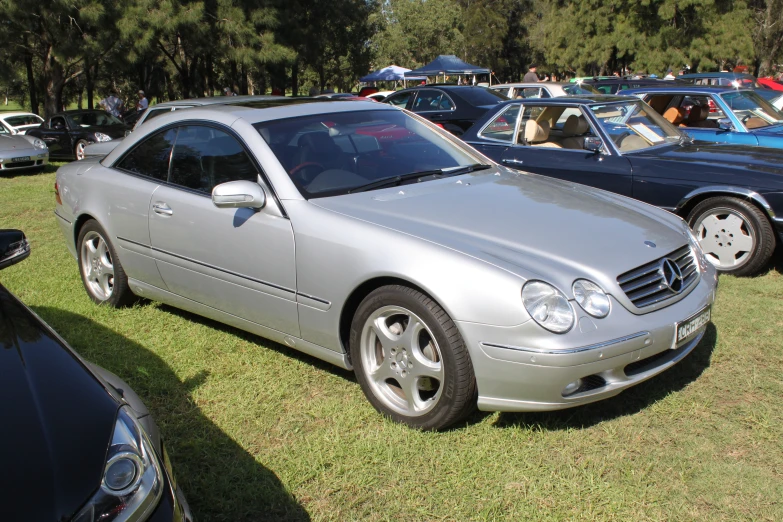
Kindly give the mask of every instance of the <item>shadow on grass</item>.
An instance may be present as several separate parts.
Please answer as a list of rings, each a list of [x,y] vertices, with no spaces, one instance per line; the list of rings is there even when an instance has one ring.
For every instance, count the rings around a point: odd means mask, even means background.
[[[320,370],[358,384],[352,371],[346,370],[298,350],[215,320],[168,305],[157,302],[156,303],[161,310],[189,321],[201,324],[210,328],[233,335],[251,343],[257,344],[286,356],[314,367]]]
[[[711,356],[717,340],[717,329],[710,323],[701,342],[691,353],[677,364],[664,372],[627,390],[614,397],[594,403],[569,409],[549,412],[519,413],[501,413],[493,425],[500,428],[515,427],[533,428],[548,431],[586,428],[607,420],[637,413],[670,394],[681,390],[699,377],[710,364]]]
[[[142,346],[85,317],[61,309],[49,307],[34,307],[36,312],[66,339],[82,356],[114,373],[127,382],[147,404],[160,428],[173,463],[174,472],[197,519],[214,521],[271,520],[310,521],[308,513],[287,491],[274,473],[257,462],[254,457],[233,440],[200,411],[191,398],[191,392],[205,381],[208,376],[205,372],[182,381],[162,359]]]

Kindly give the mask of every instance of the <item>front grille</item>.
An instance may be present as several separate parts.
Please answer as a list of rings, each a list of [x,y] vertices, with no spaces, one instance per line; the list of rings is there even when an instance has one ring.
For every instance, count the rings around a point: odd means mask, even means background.
[[[6,169],[7,168],[21,168],[34,166],[37,163],[34,161],[26,161],[22,162],[9,162],[4,164]]]
[[[680,294],[689,288],[698,278],[698,269],[690,247],[685,246],[661,258],[618,276],[617,280],[621,288],[634,305],[638,308],[643,308],[666,300]],[[681,279],[674,279],[674,283],[670,287],[665,276],[669,275],[664,267],[664,263],[667,259],[676,264],[681,274]]]

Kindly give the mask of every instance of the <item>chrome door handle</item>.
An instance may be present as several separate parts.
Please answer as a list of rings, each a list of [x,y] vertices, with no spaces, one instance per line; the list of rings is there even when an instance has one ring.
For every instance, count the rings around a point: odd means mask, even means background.
[[[523,160],[519,160],[511,158],[512,159],[503,159],[502,162],[505,163],[510,163],[522,165],[524,162]]]
[[[166,203],[160,202],[155,202],[152,207],[154,212],[160,215],[167,216],[173,216],[173,211]]]

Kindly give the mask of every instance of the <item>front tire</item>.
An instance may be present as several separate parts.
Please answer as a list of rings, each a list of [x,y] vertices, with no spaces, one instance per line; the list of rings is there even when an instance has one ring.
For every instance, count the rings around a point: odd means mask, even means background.
[[[720,196],[707,199],[697,204],[689,214],[687,220],[709,261],[722,273],[740,276],[754,275],[767,264],[775,249],[775,236],[774,231],[766,215],[752,203],[733,197]]]
[[[400,285],[391,285],[376,289],[361,302],[352,321],[349,344],[351,358],[357,379],[369,402],[381,413],[398,422],[423,430],[436,430],[444,428],[464,418],[475,408],[477,391],[474,372],[468,351],[454,322],[436,302],[419,291]]]
[[[126,275],[114,248],[108,238],[107,234],[95,220],[90,219],[82,227],[79,233],[77,243],[78,263],[84,287],[91,299],[98,304],[105,304],[115,307],[129,306],[136,300],[130,289]]]

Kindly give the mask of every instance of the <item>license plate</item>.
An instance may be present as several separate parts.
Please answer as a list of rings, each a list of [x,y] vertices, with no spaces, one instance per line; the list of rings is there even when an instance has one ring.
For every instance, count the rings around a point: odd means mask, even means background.
[[[26,156],[24,157],[19,157],[13,158],[12,157],[11,162],[22,162],[31,161],[31,157],[30,156]]]
[[[706,307],[688,319],[677,323],[676,328],[674,347],[679,346],[687,341],[709,322],[711,318],[711,306]]]

